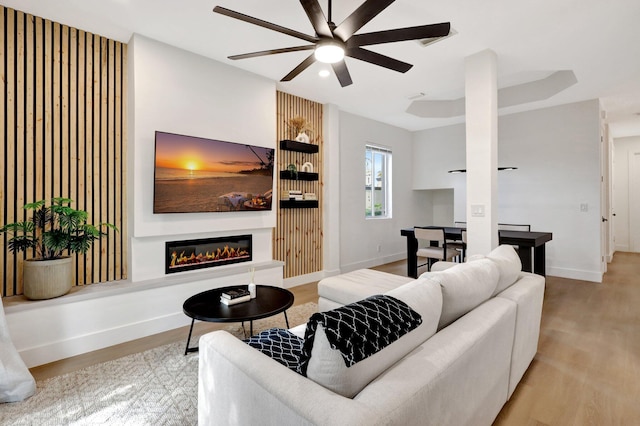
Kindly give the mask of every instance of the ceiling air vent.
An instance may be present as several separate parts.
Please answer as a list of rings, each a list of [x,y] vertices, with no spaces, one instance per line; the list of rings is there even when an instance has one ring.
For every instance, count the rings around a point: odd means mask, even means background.
[[[443,37],[438,37],[428,38],[416,40],[422,47],[426,47],[435,43],[451,37],[457,34],[457,31],[450,27],[450,31],[448,35]]]

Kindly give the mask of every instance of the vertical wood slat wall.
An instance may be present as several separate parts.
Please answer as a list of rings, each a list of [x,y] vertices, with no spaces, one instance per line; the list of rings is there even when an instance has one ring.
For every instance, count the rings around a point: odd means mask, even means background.
[[[95,243],[87,254],[75,256],[78,285],[118,280],[126,278],[126,93],[127,45],[9,8],[0,6],[0,104],[4,108],[0,114],[0,133],[5,141],[0,156],[0,225],[28,219],[22,207],[26,203],[56,197],[66,197],[75,200],[71,207],[88,211],[90,223],[108,222],[116,225],[121,232],[109,231],[109,236]],[[0,235],[1,296],[22,294],[22,262],[32,254],[19,253],[14,256],[7,248],[7,235]]]
[[[273,241],[274,259],[285,261],[284,278],[297,276],[320,271],[323,267],[322,247],[323,231],[322,197],[323,143],[322,125],[323,119],[323,105],[318,103],[278,91],[277,96],[277,133],[278,141],[293,138],[286,124],[289,119],[298,116],[306,118],[311,124],[313,131],[310,135],[310,143],[319,145],[319,152],[314,154],[302,153],[283,150],[278,148],[278,165],[275,171],[279,196],[290,189],[297,189],[303,192],[313,192],[318,196],[319,208],[282,209],[277,202],[277,225],[273,233]],[[300,171],[304,162],[312,162],[314,171],[319,173],[319,181],[301,181],[280,179],[279,171],[287,169],[287,165],[293,163]]]

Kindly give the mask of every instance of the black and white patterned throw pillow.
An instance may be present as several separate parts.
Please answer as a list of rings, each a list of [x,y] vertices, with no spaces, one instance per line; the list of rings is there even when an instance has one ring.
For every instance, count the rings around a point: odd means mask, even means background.
[[[284,329],[276,328],[272,328],[262,332],[243,341],[261,352],[294,371],[298,370],[302,352],[303,339]]]

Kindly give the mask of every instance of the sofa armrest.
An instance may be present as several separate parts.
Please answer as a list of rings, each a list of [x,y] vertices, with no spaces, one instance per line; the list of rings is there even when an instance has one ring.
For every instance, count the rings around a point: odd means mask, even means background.
[[[217,424],[232,425],[283,425],[287,424],[306,425],[359,425],[372,424],[376,414],[362,404],[334,393],[278,363],[225,331],[215,331],[201,337],[199,343],[198,422],[200,426]]]
[[[512,353],[509,393],[509,399],[537,353],[545,286],[545,280],[543,276],[525,272],[521,272],[517,281],[512,285],[495,296],[515,302],[517,306],[516,327]]]
[[[382,408],[384,412],[378,419],[376,424],[393,425],[432,425],[436,426],[451,425],[491,425],[507,399],[510,368],[511,349],[513,341],[516,312],[515,303],[506,299],[493,298],[474,309],[437,333],[372,382],[353,399],[374,408]]]

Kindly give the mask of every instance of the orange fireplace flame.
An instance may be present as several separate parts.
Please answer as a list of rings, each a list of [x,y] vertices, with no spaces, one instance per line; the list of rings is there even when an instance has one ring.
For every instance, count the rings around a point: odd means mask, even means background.
[[[171,254],[171,260],[170,267],[177,267],[200,263],[221,261],[249,256],[249,252],[245,249],[239,248],[238,249],[225,245],[222,250],[219,246],[215,252],[197,253],[191,253],[191,255],[186,256],[183,250],[179,255],[175,250]]]

